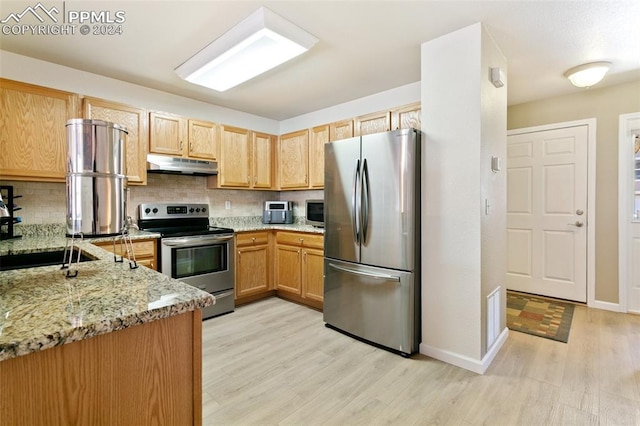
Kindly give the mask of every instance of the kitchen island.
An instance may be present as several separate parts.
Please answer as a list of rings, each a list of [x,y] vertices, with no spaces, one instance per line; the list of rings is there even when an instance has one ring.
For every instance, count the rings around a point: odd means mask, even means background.
[[[216,302],[212,296],[193,287],[144,267],[131,269],[126,257],[122,263],[116,263],[112,254],[86,241],[78,244],[92,260],[72,265],[79,275],[69,279],[59,265],[13,270],[0,272],[0,383],[4,384],[0,397],[1,423],[14,425],[29,424],[110,424],[201,424],[201,329],[201,309]],[[67,239],[58,237],[29,237],[0,242],[0,256],[64,248]]]

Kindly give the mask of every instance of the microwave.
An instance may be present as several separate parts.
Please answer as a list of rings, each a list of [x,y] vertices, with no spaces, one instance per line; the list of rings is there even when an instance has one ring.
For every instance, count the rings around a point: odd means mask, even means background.
[[[324,227],[324,200],[306,200],[306,204],[305,223],[311,225],[318,227]]]

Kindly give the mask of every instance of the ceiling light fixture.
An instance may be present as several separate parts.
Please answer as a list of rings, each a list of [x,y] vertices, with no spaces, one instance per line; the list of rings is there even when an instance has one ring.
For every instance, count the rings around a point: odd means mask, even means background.
[[[574,86],[584,88],[590,87],[601,81],[611,66],[611,62],[602,61],[598,62],[594,62],[585,64],[572,68],[563,74],[568,78]]]
[[[176,73],[182,78],[192,83],[204,86],[219,91],[224,91],[253,78],[303,53],[312,47],[319,40],[312,35],[266,8],[262,7],[198,52],[191,58],[175,69]]]

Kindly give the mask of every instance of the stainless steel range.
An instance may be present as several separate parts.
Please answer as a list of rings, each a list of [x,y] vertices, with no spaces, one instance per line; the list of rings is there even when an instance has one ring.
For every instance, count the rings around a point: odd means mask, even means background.
[[[209,226],[208,204],[163,204],[140,204],[138,208],[138,225],[141,230],[161,233],[159,245],[159,258],[160,272],[210,293],[216,298],[216,304],[203,309],[203,319],[234,311],[234,229],[213,227]]]

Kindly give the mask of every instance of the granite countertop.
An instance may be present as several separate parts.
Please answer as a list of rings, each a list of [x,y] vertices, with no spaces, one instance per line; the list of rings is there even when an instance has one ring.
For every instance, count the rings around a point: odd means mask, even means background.
[[[291,224],[263,224],[261,217],[255,216],[248,216],[246,217],[212,218],[210,218],[210,223],[212,226],[216,226],[232,228],[236,232],[242,232],[266,230],[279,230],[295,232],[304,232],[309,233],[324,234],[324,228],[320,228],[304,224],[304,217],[296,217],[295,223]]]
[[[213,296],[194,287],[142,266],[132,270],[127,259],[122,263],[115,263],[112,254],[90,243],[111,239],[102,238],[81,241],[78,245],[83,252],[96,260],[72,264],[72,270],[79,272],[76,278],[66,278],[66,272],[57,265],[5,271],[0,271],[0,361],[164,318],[212,305],[216,301]],[[24,238],[0,242],[0,255],[27,253],[64,249],[68,239],[58,235],[42,236],[23,235]],[[145,232],[132,232],[132,239],[153,238],[159,235]]]

